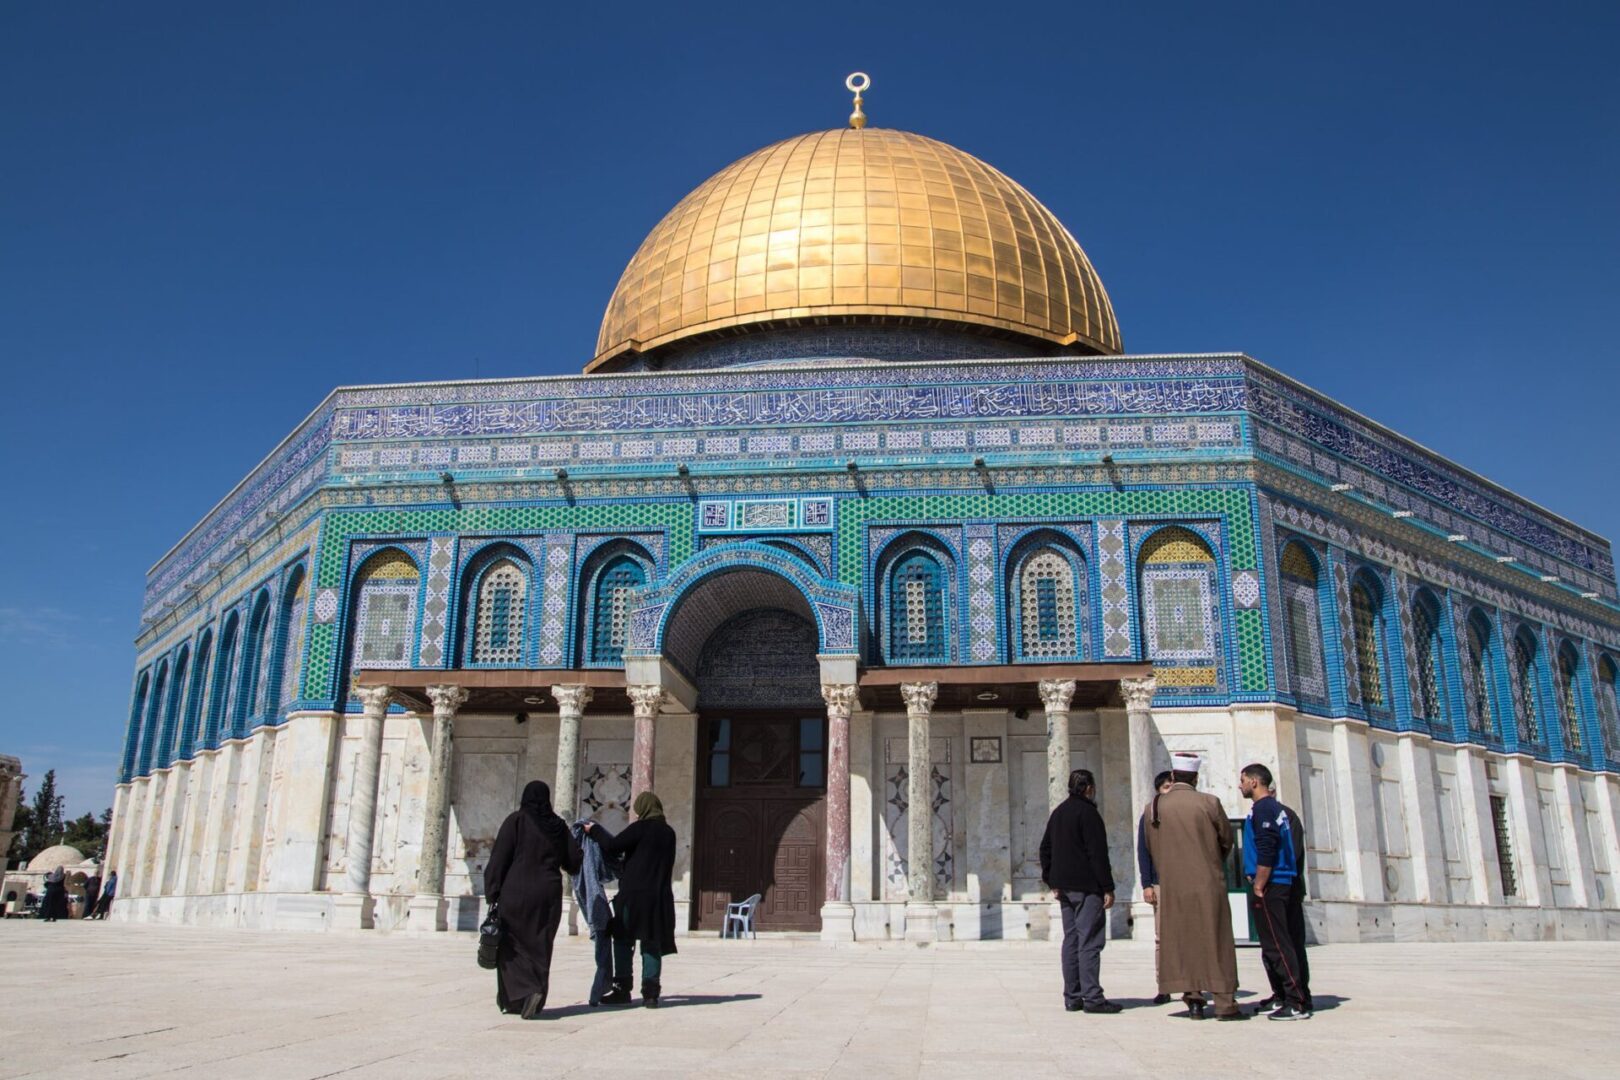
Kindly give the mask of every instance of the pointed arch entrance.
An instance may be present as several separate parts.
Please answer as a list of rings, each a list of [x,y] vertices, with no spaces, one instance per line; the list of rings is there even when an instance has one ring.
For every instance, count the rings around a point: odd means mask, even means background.
[[[820,656],[845,624],[853,627],[853,598],[779,550],[746,543],[704,553],[657,593],[643,597],[633,618],[632,645],[657,654],[689,678],[696,689],[695,805],[693,847],[692,926],[702,930],[722,930],[728,904],[762,895],[755,923],[762,930],[813,931],[820,930],[827,860],[827,717],[821,694]]]

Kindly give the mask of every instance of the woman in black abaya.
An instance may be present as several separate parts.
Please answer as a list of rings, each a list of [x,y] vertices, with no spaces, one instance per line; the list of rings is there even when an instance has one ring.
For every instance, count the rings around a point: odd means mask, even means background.
[[[562,872],[577,873],[583,856],[561,817],[552,809],[549,786],[540,781],[531,781],[524,789],[520,809],[508,816],[499,830],[484,874],[485,894],[491,905],[498,905],[502,930],[497,961],[497,1003],[503,1012],[520,1012],[524,1019],[532,1018],[545,1006],[553,944],[559,926],[562,907]]]

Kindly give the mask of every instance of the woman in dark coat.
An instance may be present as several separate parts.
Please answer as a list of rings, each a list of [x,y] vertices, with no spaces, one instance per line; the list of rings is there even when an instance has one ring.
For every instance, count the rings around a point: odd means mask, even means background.
[[[621,854],[625,861],[619,876],[620,888],[614,901],[615,967],[614,989],[601,1000],[605,1004],[629,1004],[632,979],[632,945],[639,942],[642,958],[643,996],[646,1007],[657,1007],[661,991],[661,961],[664,956],[675,954],[675,910],[671,884],[676,850],[676,833],[667,823],[660,799],[648,790],[637,795],[631,808],[637,819],[615,837],[591,823],[586,825],[607,855]]]
[[[48,922],[70,917],[65,882],[65,872],[60,866],[46,873],[44,881],[44,894],[40,910],[41,920]]]
[[[549,787],[542,781],[531,781],[524,789],[520,809],[508,816],[500,828],[484,873],[485,894],[491,906],[498,904],[502,929],[497,960],[497,1003],[503,1012],[520,1012],[524,1019],[532,1018],[543,1008],[548,991],[553,942],[559,926],[562,907],[562,871],[576,873],[583,857],[561,817],[552,809]]]

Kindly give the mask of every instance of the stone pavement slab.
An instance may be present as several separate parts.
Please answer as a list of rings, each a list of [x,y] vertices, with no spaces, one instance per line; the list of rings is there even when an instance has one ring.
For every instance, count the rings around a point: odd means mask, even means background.
[[[1152,1007],[1151,948],[1115,941],[1104,952],[1103,985],[1128,1011],[1113,1017],[1063,1012],[1055,948],[1043,942],[831,947],[804,941],[684,939],[665,967],[663,1009],[591,1009],[583,1003],[593,965],[588,942],[559,939],[551,1003],[542,1020],[523,1022],[496,1012],[492,974],[476,967],[474,938],[306,934],[14,920],[0,923],[0,1078],[50,1076],[264,1078],[627,1077],[1013,1077],[1017,1076],[1327,1078],[1390,1074],[1441,1078],[1614,1076],[1620,1052],[1620,943],[1336,945],[1312,949],[1313,988],[1322,1011],[1307,1023],[1192,1023],[1178,1005]],[[1264,994],[1258,952],[1239,950],[1243,985]]]

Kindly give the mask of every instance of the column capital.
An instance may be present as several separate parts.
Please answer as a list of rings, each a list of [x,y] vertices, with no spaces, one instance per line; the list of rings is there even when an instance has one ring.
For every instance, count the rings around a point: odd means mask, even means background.
[[[1046,712],[1068,712],[1076,689],[1076,680],[1048,679],[1038,682],[1038,692]]]
[[[1137,678],[1127,678],[1120,680],[1120,687],[1127,709],[1131,711],[1148,710],[1151,706],[1156,687],[1156,679],[1152,676]]]
[[[937,699],[938,691],[938,682],[900,683],[900,692],[908,713],[929,713]]]
[[[365,713],[369,715],[381,715],[385,712],[393,697],[393,689],[388,686],[364,686],[355,688],[354,692],[361,700]]]
[[[858,687],[852,684],[822,684],[821,692],[827,707],[829,715],[848,718],[853,709],[859,706]]]
[[[453,684],[429,685],[426,689],[436,717],[446,713],[453,714],[468,700],[469,694],[466,688]]]
[[[556,700],[560,712],[580,714],[593,698],[593,690],[590,686],[581,684],[560,684],[551,687],[551,693]]]
[[[665,692],[660,685],[630,685],[625,688],[631,702],[634,717],[638,719],[650,719],[656,715],[665,700]]]

